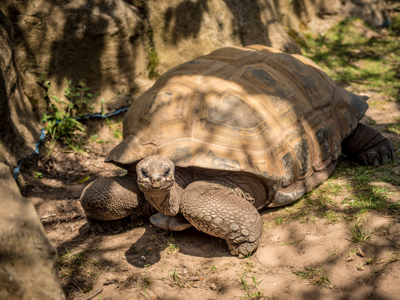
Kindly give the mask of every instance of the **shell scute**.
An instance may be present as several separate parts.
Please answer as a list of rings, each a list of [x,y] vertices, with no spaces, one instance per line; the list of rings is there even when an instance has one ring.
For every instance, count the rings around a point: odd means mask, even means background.
[[[249,172],[261,176],[268,184],[278,189],[308,178],[316,171],[324,170],[340,156],[342,140],[350,134],[364,114],[368,106],[364,99],[341,88],[314,63],[303,56],[286,54],[266,46],[255,45],[244,48],[230,47],[220,49],[178,66],[163,74],[151,88],[133,102],[124,120],[124,140],[109,154],[107,161],[126,166],[134,163],[147,156],[157,154],[171,159],[177,166],[184,167],[194,166],[204,168]]]

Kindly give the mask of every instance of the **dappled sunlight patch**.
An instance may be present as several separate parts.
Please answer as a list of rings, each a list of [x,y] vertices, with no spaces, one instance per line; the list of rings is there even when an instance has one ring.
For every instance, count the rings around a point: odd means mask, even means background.
[[[352,19],[346,19],[331,29],[325,34],[314,39],[312,36],[306,36],[302,44],[303,51],[306,56],[313,60],[333,78],[337,82],[347,85],[352,84],[350,89],[360,93],[367,93],[372,90],[378,91],[382,94],[387,96],[393,101],[398,99],[397,91],[400,87],[400,83],[396,77],[398,73],[400,58],[400,52],[398,51],[400,44],[400,40],[384,31],[378,32],[371,29],[360,20]],[[367,32],[370,34],[360,34],[360,30]]]
[[[122,139],[122,116],[100,121],[81,121],[86,132],[70,139],[71,145],[57,142],[51,156],[41,159],[38,165],[31,164],[30,175],[33,183],[30,191],[39,190],[41,198],[34,201],[50,240],[59,249],[61,282],[71,300],[91,289],[104,288],[101,298],[130,299],[152,298],[191,299],[233,299],[308,299],[312,297],[327,299],[333,295],[343,300],[355,295],[361,299],[380,295],[393,300],[400,292],[399,287],[395,284],[398,276],[400,238],[399,207],[400,167],[398,161],[383,167],[365,167],[341,157],[333,176],[294,204],[261,211],[264,227],[259,248],[250,256],[240,260],[230,255],[225,241],[197,231],[193,228],[180,232],[170,232],[155,228],[145,219],[132,221],[131,228],[117,234],[94,234],[87,231],[89,226],[75,195],[69,190],[58,190],[54,197],[49,193],[58,187],[77,186],[80,179],[89,177],[82,185],[100,176],[124,175],[126,171],[103,163],[105,156]],[[330,33],[312,42],[308,36],[306,54],[320,64],[325,71],[355,92],[368,94],[371,98],[368,103],[374,111],[367,123],[382,132],[387,123],[385,135],[398,140],[400,133],[398,122],[399,107],[395,100],[400,81],[395,78],[400,66],[399,41],[382,33],[378,36],[362,37],[356,35],[358,28],[350,21],[345,21]],[[398,157],[400,143],[395,145]],[[380,119],[374,117],[378,110]],[[67,201],[65,197],[76,198]]]
[[[400,125],[397,121],[397,123],[390,123],[385,125],[385,130],[386,132],[390,132],[398,134],[400,134]]]
[[[293,274],[294,274],[303,280],[307,279],[310,283],[310,284],[314,284],[323,287],[330,287],[330,281],[324,271],[321,267],[316,267],[314,268],[307,266],[303,269],[292,269]]]
[[[102,271],[102,267],[101,263],[90,258],[88,254],[96,250],[97,249],[83,249],[79,251],[76,251],[65,249],[65,252],[60,253],[58,261],[59,273],[60,279],[64,286],[64,291],[67,295],[70,294],[69,290],[74,288],[78,289],[80,293],[87,293],[92,290],[98,278]]]

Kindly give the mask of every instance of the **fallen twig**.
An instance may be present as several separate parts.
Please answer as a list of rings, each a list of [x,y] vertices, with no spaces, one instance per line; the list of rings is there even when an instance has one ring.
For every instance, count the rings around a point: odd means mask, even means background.
[[[89,300],[95,297],[100,294],[103,290],[102,286],[101,288],[98,289],[91,294],[84,297],[79,300]]]

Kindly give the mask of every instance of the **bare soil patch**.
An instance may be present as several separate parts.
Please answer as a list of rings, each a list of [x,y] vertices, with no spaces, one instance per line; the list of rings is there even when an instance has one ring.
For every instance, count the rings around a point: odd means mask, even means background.
[[[77,153],[58,143],[49,157],[44,146],[37,161],[33,160],[23,168],[19,180],[22,191],[34,204],[51,242],[59,251],[59,268],[60,282],[68,299],[78,299],[99,289],[104,289],[95,299],[366,299],[396,299],[400,292],[399,279],[400,232],[399,211],[369,210],[364,213],[350,207],[356,186],[364,176],[369,176],[365,185],[384,189],[385,201],[399,202],[400,163],[376,169],[366,169],[365,173],[355,174],[361,167],[343,158],[333,176],[310,195],[290,206],[261,211],[265,227],[259,249],[250,257],[240,260],[230,255],[224,241],[199,232],[193,228],[180,232],[169,232],[153,227],[147,219],[133,220],[129,229],[115,234],[96,234],[91,232],[79,201],[80,193],[89,182],[101,176],[125,175],[126,171],[103,162],[105,155],[120,141],[113,133],[114,129],[100,120],[85,121],[87,136],[97,134],[96,138],[88,139],[83,145],[85,152]],[[390,120],[381,118],[380,109],[372,107],[363,121],[371,123],[374,119],[376,129],[384,130]],[[399,141],[399,134],[382,132],[397,145]],[[382,174],[388,174],[390,180],[382,181]],[[119,124],[121,117],[112,119],[113,124]],[[400,114],[391,110],[394,121]],[[354,233],[365,237],[355,241]],[[81,178],[89,178],[84,183],[78,183]]]

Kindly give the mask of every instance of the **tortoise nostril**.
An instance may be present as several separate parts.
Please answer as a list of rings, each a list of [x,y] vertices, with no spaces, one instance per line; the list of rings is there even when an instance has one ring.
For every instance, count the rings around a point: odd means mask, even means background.
[[[161,175],[153,175],[155,176],[151,176],[151,181],[152,183],[156,183],[161,181]]]

